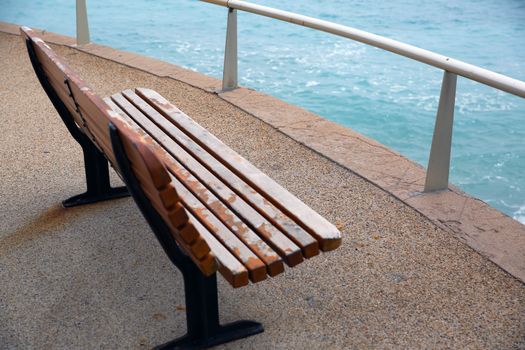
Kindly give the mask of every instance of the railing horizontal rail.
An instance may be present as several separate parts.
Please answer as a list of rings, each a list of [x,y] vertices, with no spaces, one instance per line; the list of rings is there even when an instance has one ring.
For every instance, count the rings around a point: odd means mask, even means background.
[[[350,27],[310,17],[247,2],[238,0],[200,0],[200,1],[223,6],[228,8],[228,15],[223,75],[223,91],[237,88],[238,81],[237,62],[237,10],[249,12],[337,35],[391,52],[444,70],[439,103],[429,158],[424,188],[424,192],[429,192],[448,189],[452,134],[455,104],[457,75],[473,80],[520,97],[525,98],[525,82],[442,55],[388,38]],[[89,33],[85,0],[77,0],[77,41],[79,45],[89,43]]]
[[[424,188],[424,192],[429,192],[448,189],[452,134],[456,92],[456,83],[458,75],[515,95],[519,97],[525,98],[525,82],[442,55],[388,38],[350,27],[290,12],[238,0],[199,0],[205,2],[223,6],[228,8],[228,19],[223,76],[223,91],[237,88],[237,10],[245,11],[337,35],[394,53],[435,67],[444,70],[438,109],[429,158]]]
[[[326,32],[350,39],[395,53],[433,66],[456,74],[509,93],[525,98],[525,82],[510,77],[458,60],[423,49],[391,39],[350,27],[290,12],[250,3],[238,0],[199,0],[201,1],[256,14],[288,22]]]

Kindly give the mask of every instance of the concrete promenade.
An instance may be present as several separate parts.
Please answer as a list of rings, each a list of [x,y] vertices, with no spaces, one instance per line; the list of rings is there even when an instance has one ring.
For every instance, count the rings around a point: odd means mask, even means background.
[[[420,349],[424,348],[525,349],[525,285],[452,234],[384,190],[214,94],[174,79],[158,76],[63,46],[52,46],[103,96],[128,88],[148,87],[157,91],[341,229],[344,242],[339,249],[315,258],[262,283],[235,290],[219,277],[220,318],[226,323],[243,317],[263,322],[265,333],[221,347],[227,349]],[[0,328],[0,349],[147,349],[181,335],[185,332],[184,301],[181,275],[170,263],[132,200],[128,198],[65,210],[60,205],[60,201],[85,189],[81,149],[68,133],[37,80],[20,37],[0,32]]]

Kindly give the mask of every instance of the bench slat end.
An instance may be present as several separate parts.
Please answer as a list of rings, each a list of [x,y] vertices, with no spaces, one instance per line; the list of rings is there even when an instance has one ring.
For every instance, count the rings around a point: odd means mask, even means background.
[[[320,242],[320,249],[324,252],[334,250],[340,246],[342,242],[342,238],[340,237],[336,238],[330,239],[325,239]]]

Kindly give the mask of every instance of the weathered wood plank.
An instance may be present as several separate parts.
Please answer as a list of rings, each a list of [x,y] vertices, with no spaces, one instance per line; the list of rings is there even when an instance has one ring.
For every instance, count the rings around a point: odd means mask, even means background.
[[[140,88],[136,90],[137,94],[146,99],[162,114],[208,152],[218,159],[233,172],[255,188],[277,207],[291,217],[318,240],[323,251],[331,250],[337,248],[341,242],[341,234],[336,227],[262,172],[223,143],[213,135],[182,112],[159,94],[152,90]]]
[[[206,241],[215,255],[219,263],[219,271],[224,278],[235,288],[237,288],[248,284],[249,276],[248,271],[218,240],[190,214],[190,220],[192,220],[193,224],[200,234]]]
[[[255,253],[260,259],[264,261],[268,268],[268,273],[272,276],[282,272],[284,269],[280,256],[274,251],[249,228],[240,220],[222,203],[218,200],[212,192],[208,191],[206,187],[189,173],[185,166],[180,163],[173,157],[173,153],[169,153],[165,151],[159,150],[159,154],[163,154],[163,160],[168,168],[175,176],[178,180],[186,185],[192,194],[199,198],[221,221],[229,227],[231,231]],[[176,145],[171,138],[167,135],[145,116],[139,110],[120,94],[116,94],[111,97],[125,110],[128,115],[134,117],[128,121],[131,123],[137,122],[139,129],[147,130],[149,136],[153,137],[155,141],[161,143],[163,149],[167,146],[171,146]],[[174,153],[180,155],[185,151],[181,149],[177,149]]]
[[[248,283],[248,270],[223,247],[195,217],[192,213],[187,212],[187,217],[188,219],[184,228],[179,227],[171,232],[176,233],[178,230],[182,235],[188,228],[197,230],[200,238],[201,237],[213,248],[216,253],[215,255],[220,263],[219,270],[226,280],[230,282],[235,287],[239,287]],[[165,176],[156,179],[157,184],[161,185],[170,186],[172,183],[172,179],[165,171]],[[192,247],[190,247],[179,240],[177,240],[180,246],[184,247],[185,252],[198,264],[204,264],[200,261],[196,261],[191,255]],[[140,163],[140,157],[137,157],[132,151],[127,153],[130,159],[135,159],[136,163]],[[122,124],[123,122],[117,121],[116,125]],[[129,147],[125,144],[123,144],[125,148]],[[155,170],[157,174],[159,170]],[[162,207],[160,212],[163,212]]]
[[[37,56],[49,80],[61,98],[66,104],[77,124],[89,137],[93,139],[90,130],[83,129],[85,118],[79,116],[73,103],[72,99],[69,95],[69,88],[64,84],[64,80],[67,78],[75,100],[83,109],[94,113],[93,121],[96,122],[108,121],[112,119],[108,113],[110,109],[102,100],[78,75],[75,71],[71,70],[65,62],[59,57],[54,52],[49,46],[40,39],[36,37],[32,37],[28,31],[21,30],[33,42]],[[109,140],[109,135],[106,130],[101,133],[107,135],[107,140]]]
[[[47,54],[41,51],[37,51],[37,55],[42,62],[44,70],[49,82],[57,94],[70,112],[76,123],[79,127],[110,160],[114,165],[114,158],[110,142],[108,129],[109,117],[104,111],[109,108],[98,97],[79,77],[75,79],[67,74],[69,70],[64,62],[59,66],[56,65],[58,58],[53,61]],[[69,89],[64,80],[67,78],[69,82]],[[72,93],[70,97],[70,88]],[[79,108],[75,104],[75,100]]]
[[[161,202],[155,189],[147,183],[147,181],[140,172],[136,172],[135,174],[139,181],[142,189],[147,197],[155,208],[164,219],[166,223],[175,234],[179,236],[186,244],[191,245],[198,239],[198,234],[192,230],[182,230],[188,219],[188,214],[186,210],[181,204],[177,204],[171,208],[165,209],[162,202]],[[174,236],[174,238],[180,239],[179,238]]]
[[[237,194],[249,203],[261,214],[284,233],[296,244],[301,248],[305,257],[309,258],[319,253],[319,248],[317,240],[313,237],[300,226],[269,201],[256,190],[249,185],[243,178],[239,177],[226,166],[223,163],[221,159],[217,159],[198,144],[183,131],[178,136],[180,141],[203,165],[212,170],[221,180],[226,181]],[[141,95],[142,98],[154,108],[158,110],[152,101],[148,100],[147,95]],[[142,89],[137,89],[138,93]],[[191,151],[196,150],[196,152]]]
[[[84,123],[81,117],[77,112],[74,103],[69,95],[69,92],[64,89],[65,85],[63,82],[58,80],[51,75],[51,73],[45,72],[48,81],[55,91],[56,93],[68,109],[74,121],[77,125],[81,131],[87,134],[85,128]]]
[[[219,220],[189,191],[181,181],[177,177],[172,177],[171,180],[176,190],[184,205],[192,214],[195,217],[216,236],[216,238],[220,241],[245,265],[249,272],[252,282],[258,282],[266,278],[266,265],[249,249],[244,244],[240,239],[236,236]],[[125,111],[111,101],[107,101],[115,111],[117,111],[125,123],[134,124],[136,123],[129,118],[130,106],[124,105]],[[280,260],[270,262],[269,269],[274,273],[283,270]],[[157,154],[165,153],[157,144]],[[148,140],[148,144],[155,145],[154,140]],[[143,134],[143,139],[148,139],[149,135]],[[170,157],[166,153],[162,159],[166,162],[164,158]],[[216,253],[217,258],[220,255]]]
[[[154,123],[156,129],[154,132],[148,125],[149,121],[139,115],[141,126],[147,130],[151,134],[156,131],[159,134],[169,136],[160,141],[166,149],[196,177],[198,178],[212,190],[214,194],[221,198],[223,203],[234,211],[258,233],[280,256],[284,258],[288,265],[294,266],[303,261],[301,249],[279,230],[275,227],[242,199],[233,192],[227,183],[223,183],[214,176],[210,170],[204,167],[192,157],[187,148],[182,148],[179,142],[181,137],[185,137],[183,133],[175,128],[155,110],[136,95],[131,90],[126,90],[122,93],[130,102]],[[198,149],[191,151],[198,152]]]

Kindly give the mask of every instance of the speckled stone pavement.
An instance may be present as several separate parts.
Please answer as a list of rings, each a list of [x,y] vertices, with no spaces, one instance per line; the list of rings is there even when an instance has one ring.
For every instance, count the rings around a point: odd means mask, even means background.
[[[280,133],[266,124],[211,94],[171,79],[161,78],[67,48],[54,46],[102,96],[127,88],[141,86],[155,89],[320,213],[343,229],[343,240],[341,248],[308,261],[279,276],[256,285],[234,290],[219,277],[220,314],[224,322],[245,318],[256,319],[265,325],[264,333],[219,348],[244,349],[465,348],[525,349],[525,288],[523,284],[398,200],[366,181]],[[165,342],[183,334],[185,330],[182,278],[166,257],[130,198],[65,210],[59,205],[60,201],[85,189],[81,150],[69,135],[37,81],[19,37],[0,33],[0,195],[0,349],[143,349]]]

